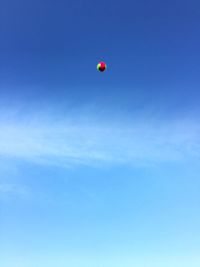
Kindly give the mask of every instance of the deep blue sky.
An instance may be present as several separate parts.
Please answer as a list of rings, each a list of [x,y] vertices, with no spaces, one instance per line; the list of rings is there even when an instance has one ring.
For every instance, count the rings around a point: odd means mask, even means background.
[[[200,267],[200,261],[200,217],[199,213],[200,197],[200,110],[199,106],[200,96],[200,1],[151,1],[69,0],[65,1],[37,0],[2,0],[0,4],[0,267],[108,267],[117,266],[134,267]],[[96,70],[97,62],[104,60],[108,67],[106,72],[101,73]]]
[[[198,1],[139,1],[101,1],[93,3],[89,1],[21,1],[8,1],[1,2],[1,80],[4,95],[21,95],[37,99],[41,98],[46,100],[51,98],[59,100],[64,97],[76,98],[76,103],[80,104],[92,101],[98,96],[102,100],[108,98],[110,105],[114,97],[114,102],[125,101],[124,105],[130,104],[137,94],[145,96],[150,102],[161,101],[163,105],[174,104],[178,101],[180,106],[198,104],[193,96],[197,94],[200,80],[199,75],[200,52],[198,53],[200,41],[199,28],[199,18],[200,14]],[[100,76],[95,67],[99,60],[105,60],[108,65],[108,72]],[[40,86],[40,91],[32,88]]]

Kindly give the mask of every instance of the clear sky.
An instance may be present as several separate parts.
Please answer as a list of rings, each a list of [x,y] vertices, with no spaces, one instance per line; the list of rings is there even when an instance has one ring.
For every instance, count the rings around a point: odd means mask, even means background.
[[[129,0],[120,1],[108,0],[94,1],[90,0],[2,0],[0,4],[0,267],[200,267],[200,60],[200,1],[172,0],[165,1]],[[105,61],[108,67],[106,72],[101,73],[96,70],[96,66],[99,61]]]

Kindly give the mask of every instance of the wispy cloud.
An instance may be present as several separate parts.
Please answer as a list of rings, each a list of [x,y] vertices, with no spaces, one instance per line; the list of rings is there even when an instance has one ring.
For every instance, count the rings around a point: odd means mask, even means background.
[[[30,193],[28,189],[28,188],[23,185],[16,184],[4,183],[0,183],[0,196],[1,198],[6,196],[7,198],[10,195],[14,195],[22,197],[22,198],[27,197],[28,197]]]
[[[130,118],[125,120],[121,117],[118,121],[113,122],[112,118],[102,119],[95,119],[95,116],[83,115],[82,116],[69,114],[56,117],[45,113],[39,114],[19,115],[0,120],[0,157],[10,157],[33,162],[40,164],[51,164],[65,166],[69,166],[75,164],[89,164],[120,163],[137,164],[154,163],[166,161],[177,161],[200,157],[200,127],[198,121],[189,118],[185,119],[176,119],[172,121],[152,120],[140,116],[140,119],[135,120]]]

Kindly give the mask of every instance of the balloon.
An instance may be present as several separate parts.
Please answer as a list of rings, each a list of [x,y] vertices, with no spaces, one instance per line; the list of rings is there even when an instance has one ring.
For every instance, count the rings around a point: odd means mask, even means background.
[[[101,72],[105,71],[107,67],[105,62],[99,62],[97,65],[97,69]]]

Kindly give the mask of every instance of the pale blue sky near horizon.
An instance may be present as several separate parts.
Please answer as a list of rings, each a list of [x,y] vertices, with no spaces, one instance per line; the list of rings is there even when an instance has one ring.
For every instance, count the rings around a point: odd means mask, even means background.
[[[113,1],[69,0],[65,1],[39,0],[2,0],[0,4],[0,267],[119,267],[200,267],[200,119],[200,63],[200,2],[193,0],[153,1]],[[104,73],[97,72],[96,64],[102,60],[106,62],[108,67]]]

